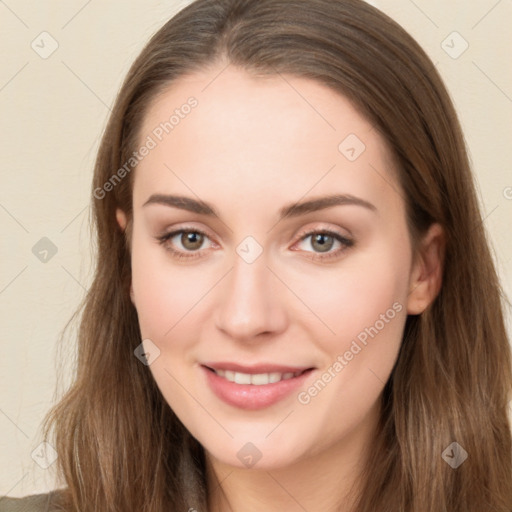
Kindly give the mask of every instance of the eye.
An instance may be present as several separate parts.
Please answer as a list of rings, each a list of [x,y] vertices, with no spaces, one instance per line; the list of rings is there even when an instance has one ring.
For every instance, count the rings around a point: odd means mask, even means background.
[[[314,230],[301,235],[300,242],[304,244],[307,239],[311,238],[310,242],[305,244],[317,250],[311,259],[318,260],[326,260],[339,257],[346,249],[354,245],[354,241],[336,232],[329,230]],[[333,251],[330,250],[338,243],[338,248]]]
[[[201,256],[198,251],[201,249],[205,240],[210,238],[204,232],[195,228],[191,229],[183,228],[183,229],[172,231],[156,238],[159,242],[159,243],[172,253],[173,257],[180,259],[194,259]],[[176,249],[176,245],[181,245],[181,248]]]
[[[182,228],[156,237],[159,243],[167,250],[171,253],[173,257],[179,260],[186,259],[195,259],[201,257],[201,250],[205,241],[210,240],[207,234],[196,228]],[[354,246],[354,241],[334,231],[324,229],[311,231],[302,234],[299,242],[304,244],[307,239],[311,238],[309,245],[315,249],[312,259],[323,261],[339,257],[348,248]],[[332,250],[338,243],[338,248],[332,252]],[[307,252],[313,252],[304,249]]]

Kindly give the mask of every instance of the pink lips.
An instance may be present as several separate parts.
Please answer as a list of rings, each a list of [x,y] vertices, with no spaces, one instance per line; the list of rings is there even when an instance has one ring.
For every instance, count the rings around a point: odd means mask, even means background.
[[[246,410],[258,410],[272,405],[283,399],[302,386],[314,369],[306,368],[289,367],[270,364],[256,365],[248,367],[230,363],[208,363],[200,367],[210,388],[216,396],[231,406]],[[303,372],[299,376],[277,382],[262,385],[244,384],[237,384],[217,375],[211,368],[222,370],[229,370],[244,373],[252,374],[277,372],[282,373],[290,373]]]

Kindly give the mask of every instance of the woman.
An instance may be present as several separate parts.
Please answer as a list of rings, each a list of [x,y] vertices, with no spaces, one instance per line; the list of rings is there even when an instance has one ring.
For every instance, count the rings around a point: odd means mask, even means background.
[[[97,158],[92,192],[99,251],[95,279],[84,305],[79,340],[78,374],[72,387],[47,418],[45,435],[57,449],[64,490],[34,498],[33,510],[99,511],[266,511],[281,510],[449,512],[511,511],[512,505],[512,442],[507,409],[512,383],[510,348],[505,332],[500,289],[483,228],[463,138],[454,108],[433,64],[408,34],[378,10],[358,0],[197,0],[168,22],[151,40],[131,68],[116,101]],[[1,510],[22,505],[14,499]]]

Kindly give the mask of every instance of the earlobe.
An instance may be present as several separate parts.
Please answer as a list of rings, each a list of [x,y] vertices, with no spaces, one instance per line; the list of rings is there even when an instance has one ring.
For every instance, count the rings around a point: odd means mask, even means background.
[[[123,232],[126,228],[127,223],[127,219],[126,215],[123,210],[122,210],[118,208],[116,210],[116,219],[118,223],[122,230]]]
[[[420,244],[412,269],[410,277],[407,310],[408,314],[415,315],[421,314],[435,299],[441,289],[445,246],[445,238],[444,231],[440,224],[436,223],[431,225],[427,233]]]
[[[125,232],[127,225],[127,217],[124,211],[118,208],[117,210],[116,208],[116,219],[118,224],[123,232]],[[130,290],[129,292],[131,301],[135,307],[135,301],[134,297],[133,286],[131,282],[130,284]]]

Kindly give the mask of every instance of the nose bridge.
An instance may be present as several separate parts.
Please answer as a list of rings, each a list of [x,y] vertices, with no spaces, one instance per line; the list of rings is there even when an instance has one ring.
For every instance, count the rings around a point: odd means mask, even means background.
[[[243,339],[251,339],[261,333],[275,333],[284,328],[286,317],[282,300],[282,295],[276,288],[275,277],[267,266],[267,259],[265,251],[252,261],[242,250],[248,247],[241,243],[233,259],[233,268],[224,281],[223,288],[217,307],[216,318],[217,327],[234,338]]]

